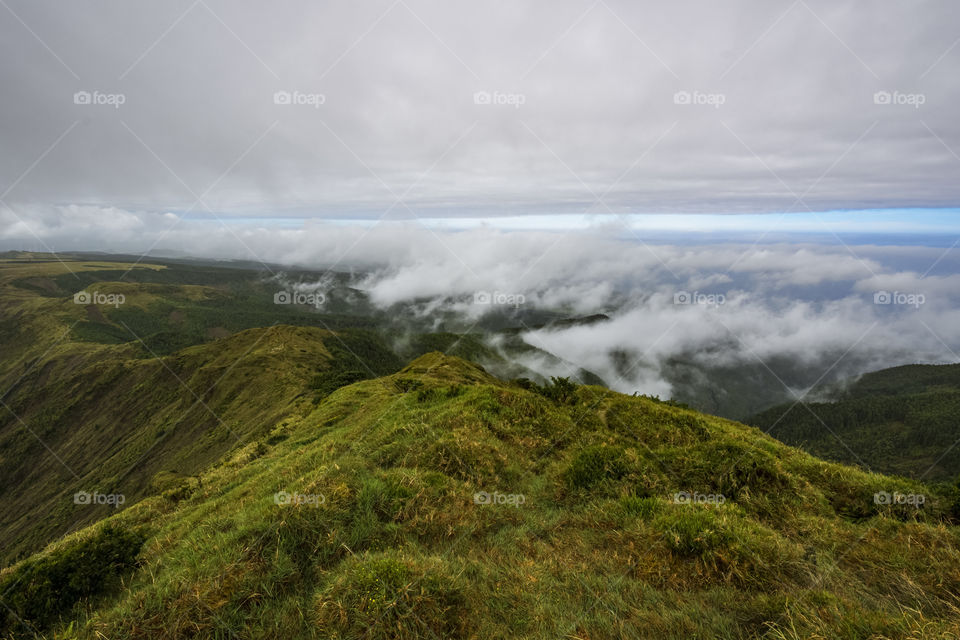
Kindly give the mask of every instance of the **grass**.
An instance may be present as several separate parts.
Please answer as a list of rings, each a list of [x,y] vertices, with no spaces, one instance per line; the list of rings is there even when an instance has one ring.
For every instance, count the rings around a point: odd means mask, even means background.
[[[5,401],[81,478],[76,480],[8,413],[0,421],[0,497],[5,502],[0,541],[10,566],[0,572],[0,638],[213,638],[919,638],[960,637],[960,534],[954,490],[820,460],[738,423],[697,413],[681,405],[561,380],[505,383],[469,361],[428,352],[403,368],[382,335],[334,313],[319,316],[331,329],[280,325],[247,329],[266,307],[248,297],[250,273],[241,270],[138,265],[128,283],[115,282],[127,264],[71,260],[81,284],[127,294],[129,306],[92,316],[66,298],[77,281],[59,262],[0,261],[0,337],[8,352],[0,366]],[[409,338],[408,355],[439,347],[482,359],[497,357],[472,337],[443,333]],[[70,495],[77,490],[125,493],[126,509],[73,504]],[[140,342],[120,339],[121,321],[143,333],[162,359],[147,358]],[[885,494],[925,496],[921,507],[875,500]],[[869,387],[889,395],[898,385],[877,378]],[[232,334],[217,338],[206,333],[213,326]],[[278,505],[279,491],[295,499]]]
[[[467,638],[470,621],[462,615],[467,603],[462,577],[442,559],[434,557],[425,558],[393,549],[384,552],[366,553],[352,557],[343,563],[336,578],[315,596],[315,618],[317,630],[331,638],[367,637],[376,640],[382,639],[436,637],[454,639]]]
[[[147,534],[134,571],[125,573],[123,587],[85,600],[45,633],[50,637],[497,638],[668,638],[949,637],[960,632],[956,593],[960,592],[960,537],[945,500],[926,485],[821,461],[739,424],[645,398],[624,396],[599,387],[575,387],[572,398],[555,401],[531,389],[497,380],[467,361],[428,353],[392,376],[360,381],[324,396],[308,413],[278,422],[263,438],[236,451],[191,481],[169,476],[157,481],[177,495],[153,495],[108,518],[108,524]],[[877,491],[926,494],[921,508],[875,504]],[[722,503],[675,499],[681,493],[725,495]],[[323,500],[276,504],[278,490]],[[88,533],[82,531],[24,562],[36,562]]]
[[[129,530],[112,523],[95,529],[90,536],[70,543],[48,553],[21,563],[12,571],[6,572],[0,580],[0,593],[4,594],[5,606],[0,612],[0,634],[48,628],[61,618],[70,619],[74,606],[82,600],[89,601],[120,586],[120,577],[134,568],[137,555],[144,542],[144,536],[138,531]]]
[[[0,455],[0,562],[9,562],[34,552],[72,528],[97,521],[111,513],[109,506],[76,508],[71,498],[76,491],[122,493],[129,503],[159,490],[154,478],[168,473],[181,479],[195,475],[235,447],[261,438],[282,419],[310,412],[312,405],[342,385],[397,371],[403,364],[379,333],[362,327],[372,318],[347,316],[333,291],[326,314],[273,303],[274,287],[250,270],[187,265],[52,259],[45,261],[25,256],[0,261],[0,338],[5,353],[0,362]],[[125,295],[124,305],[89,307],[73,303],[73,293],[80,289]]]
[[[285,419],[310,412],[309,381],[327,375],[347,384],[341,373],[356,366],[349,344],[370,357],[375,348],[347,332],[340,336],[317,328],[277,326],[245,331],[212,344],[194,346],[160,360],[118,359],[92,362],[54,381],[46,381],[43,368],[36,367],[20,380],[20,388],[3,400],[13,410],[0,416],[1,492],[9,514],[22,516],[3,520],[0,532],[5,560],[35,550],[77,523],[90,523],[110,513],[110,507],[76,506],[71,496],[79,491],[123,494],[129,503],[159,489],[153,479],[158,475],[194,476],[236,446],[266,438],[270,428]],[[42,510],[43,518],[22,517]],[[30,492],[17,491],[17,486],[30,486]],[[376,375],[364,369],[359,377]],[[387,361],[394,356],[384,349]],[[390,360],[385,367],[398,366]]]

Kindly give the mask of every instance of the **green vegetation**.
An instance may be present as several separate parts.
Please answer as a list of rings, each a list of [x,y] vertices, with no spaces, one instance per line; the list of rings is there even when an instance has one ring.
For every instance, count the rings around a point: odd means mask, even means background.
[[[513,380],[514,384],[522,388],[530,390],[540,394],[547,398],[559,403],[569,403],[575,399],[575,392],[577,388],[577,384],[565,377],[551,377],[550,381],[542,385],[540,385],[526,378],[518,378]]]
[[[401,368],[402,362],[383,342],[376,334],[362,330],[346,330],[337,333],[332,339],[326,341],[326,348],[331,354],[331,359],[311,380],[309,386],[315,390],[314,403],[318,402],[339,388],[359,381],[394,372]]]
[[[432,637],[453,639],[468,637],[469,620],[462,615],[467,604],[463,582],[440,558],[411,558],[392,550],[352,558],[344,562],[338,576],[314,598],[317,630],[334,638],[352,638],[361,637],[377,639]]]
[[[86,539],[74,540],[39,557],[28,559],[0,577],[0,587],[5,607],[0,609],[0,634],[7,635],[17,631],[42,630],[61,619],[70,620],[75,615],[74,606],[83,599],[90,599],[120,587],[120,577],[134,568],[137,556],[145,540],[142,534],[109,523],[92,531]]]
[[[279,420],[304,414],[340,386],[398,371],[404,362],[389,345],[396,339],[362,301],[345,302],[353,293],[338,274],[329,274],[330,289],[322,309],[273,303],[274,292],[281,287],[261,271],[171,262],[131,264],[109,259],[63,263],[25,258],[0,262],[0,333],[4,354],[0,366],[0,462],[0,562],[8,562],[39,549],[73,527],[98,521],[114,509],[105,505],[77,509],[71,498],[78,491],[124,494],[128,503],[153,493],[186,491],[183,487],[161,487],[157,477],[189,478],[237,447],[265,438]],[[124,295],[122,306],[73,304],[73,293],[82,290]],[[455,334],[410,334],[421,349],[438,340],[455,349]],[[287,281],[316,280],[324,274],[286,273]],[[463,344],[478,348],[476,340],[464,339]]]
[[[264,438],[277,422],[309,411],[308,382],[325,370],[338,371],[350,366],[354,357],[343,363],[340,341],[358,346],[352,335],[340,336],[318,329],[277,326],[266,329],[251,329],[209,345],[190,347],[164,359],[89,358],[83,361],[72,352],[54,358],[48,366],[61,365],[70,370],[51,380],[45,367],[35,367],[20,378],[16,388],[4,400],[7,407],[0,416],[0,492],[8,518],[0,522],[4,559],[35,550],[77,524],[89,523],[108,515],[115,508],[108,505],[75,505],[72,498],[79,491],[124,495],[128,504],[153,491],[169,489],[152,481],[159,473],[184,477],[196,474],[237,446]],[[337,343],[336,357],[326,348]]]
[[[809,402],[779,406],[752,417],[746,422],[789,444],[802,447],[817,456],[878,471],[933,481],[949,480],[960,475],[960,447],[954,446],[960,438],[960,365],[909,365],[866,374],[846,388],[821,391],[836,397],[832,402]]]
[[[494,362],[503,361],[502,357],[483,343],[479,335],[464,335],[447,332],[434,332],[417,334],[404,341],[398,350],[401,357],[408,361],[430,352],[438,351],[473,361],[483,361]]]
[[[570,488],[587,489],[604,482],[620,480],[628,472],[628,466],[622,449],[600,445],[588,447],[576,455],[565,475],[565,479]]]
[[[510,637],[668,638],[949,637],[960,632],[960,533],[947,496],[909,479],[887,477],[819,460],[739,424],[642,397],[630,397],[598,387],[573,385],[572,398],[561,400],[492,377],[470,362],[431,352],[391,376],[361,381],[332,392],[306,413],[279,421],[266,437],[246,445],[201,474],[177,500],[161,495],[148,496],[106,520],[123,531],[145,530],[147,540],[121,589],[110,591],[51,626],[50,638],[124,637],[441,638]],[[89,534],[83,531],[7,570],[15,573]],[[924,495],[920,505],[886,504],[874,495]],[[156,481],[168,487],[178,479],[166,476]]]
[[[889,476],[821,460],[738,423],[698,413],[677,402],[625,395],[583,382],[591,376],[505,382],[475,363],[431,350],[440,349],[482,360],[509,379],[524,375],[472,334],[410,332],[343,303],[352,293],[337,279],[327,309],[311,310],[272,304],[269,287],[243,269],[83,260],[70,263],[76,278],[59,263],[0,259],[1,390],[6,408],[0,416],[0,554],[0,638],[102,639],[107,638],[591,638],[957,638],[960,632],[960,488]],[[924,421],[946,430],[955,386],[945,368],[864,377],[846,396],[871,421],[899,412],[917,444]],[[78,284],[128,296],[120,308],[77,306],[69,299]],[[77,491],[125,495],[123,507],[72,500]],[[510,349],[534,349],[505,334]]]

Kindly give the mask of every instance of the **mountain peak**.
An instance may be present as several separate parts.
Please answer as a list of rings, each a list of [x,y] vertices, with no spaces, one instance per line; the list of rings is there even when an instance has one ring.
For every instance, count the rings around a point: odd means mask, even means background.
[[[438,351],[434,351],[422,355],[413,360],[396,375],[401,376],[417,375],[427,379],[432,379],[443,383],[480,384],[503,385],[501,381],[491,375],[480,365],[458,357],[445,354]]]

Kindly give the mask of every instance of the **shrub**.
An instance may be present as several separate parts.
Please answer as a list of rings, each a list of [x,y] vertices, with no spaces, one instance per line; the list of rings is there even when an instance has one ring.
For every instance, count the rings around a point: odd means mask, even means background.
[[[692,407],[684,403],[677,401],[672,398],[665,400],[661,400],[658,395],[653,395],[639,394],[638,392],[634,392],[633,397],[643,398],[657,403],[672,407],[688,410],[692,410]]]
[[[0,580],[0,593],[4,594],[5,607],[0,610],[0,633],[4,634],[16,630],[20,625],[18,617],[37,629],[47,628],[62,616],[68,618],[77,601],[104,593],[116,585],[121,574],[135,566],[137,556],[145,540],[144,534],[108,523],[94,536],[23,562]]]
[[[539,388],[538,385],[529,379],[524,377],[516,378],[511,380],[511,384],[520,388],[531,391],[535,391]]]
[[[550,383],[542,386],[526,378],[518,378],[511,380],[512,384],[520,388],[535,392],[559,404],[573,404],[576,400],[576,393],[579,386],[566,377],[551,377]]]
[[[407,393],[419,389],[423,386],[423,382],[419,380],[411,378],[399,378],[394,381],[394,386],[396,390],[402,393]]]
[[[422,388],[418,389],[415,395],[418,402],[426,402],[454,398],[462,394],[465,390],[464,386],[458,385],[444,387],[438,387]]]
[[[370,377],[368,373],[362,370],[350,369],[345,370],[332,370],[322,371],[314,376],[310,383],[310,387],[316,391],[316,398],[321,399],[329,395],[340,388],[366,379]]]
[[[618,480],[628,473],[628,464],[622,448],[600,445],[585,448],[576,456],[565,473],[565,479],[568,486],[575,489],[589,489],[600,482]]]
[[[559,404],[573,404],[576,399],[576,392],[579,386],[566,377],[551,377],[551,384],[537,389],[539,393]]]

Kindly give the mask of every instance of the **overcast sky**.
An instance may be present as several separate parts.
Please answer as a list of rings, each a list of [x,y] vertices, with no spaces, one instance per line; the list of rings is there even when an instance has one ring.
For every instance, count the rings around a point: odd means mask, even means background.
[[[561,1],[483,2],[413,0],[237,2],[213,0],[154,2],[3,0],[0,4],[0,80],[4,94],[0,120],[0,189],[5,225],[71,224],[76,211],[93,212],[102,232],[123,226],[126,215],[178,215],[400,219],[574,214],[792,212],[901,207],[955,207],[960,201],[960,43],[960,6],[955,2],[686,1],[674,2]]]
[[[429,315],[446,306],[472,318],[490,309],[473,303],[477,291],[525,296],[526,304],[577,313],[609,312],[609,324],[528,335],[552,351],[616,379],[610,348],[628,348],[658,364],[683,351],[732,363],[785,356],[829,365],[845,352],[863,368],[917,361],[955,361],[960,344],[960,268],[955,249],[960,232],[960,5],[955,1],[710,0],[678,2],[375,0],[361,2],[181,0],[162,2],[0,0],[0,248],[143,252],[162,250],[201,256],[365,271],[363,286],[377,305],[409,304]],[[612,385],[670,392],[655,370]],[[682,292],[725,296],[723,305],[677,303]],[[865,238],[866,233],[892,233],[893,242]]]

